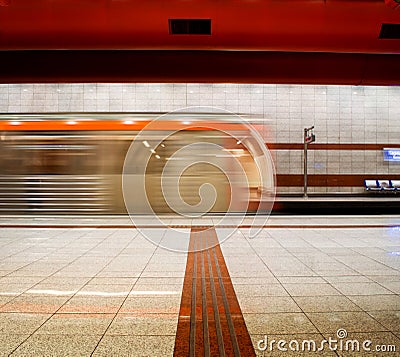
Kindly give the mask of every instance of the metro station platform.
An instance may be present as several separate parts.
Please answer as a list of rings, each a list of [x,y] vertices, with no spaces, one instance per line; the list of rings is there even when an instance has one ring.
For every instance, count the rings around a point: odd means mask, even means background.
[[[369,194],[346,194],[348,193],[324,195],[320,194],[309,194],[306,198],[302,195],[282,195],[276,197],[274,207],[273,214],[287,214],[294,215],[298,214],[337,215],[339,211],[341,214],[360,215],[392,214],[398,212],[400,208],[400,194],[387,193],[381,192],[376,192]]]
[[[400,215],[361,216],[287,216],[273,215],[254,238],[249,237],[253,217],[247,217],[228,239],[218,245],[218,240],[229,227],[213,228],[220,217],[210,216],[191,220],[167,216],[168,226],[145,225],[135,227],[128,216],[0,216],[0,356],[224,356],[283,356],[292,355],[357,356],[396,356],[400,348]],[[191,252],[176,252],[163,248],[163,241],[178,233],[186,238]],[[158,245],[147,238],[159,237]],[[211,248],[201,251],[208,243]]]

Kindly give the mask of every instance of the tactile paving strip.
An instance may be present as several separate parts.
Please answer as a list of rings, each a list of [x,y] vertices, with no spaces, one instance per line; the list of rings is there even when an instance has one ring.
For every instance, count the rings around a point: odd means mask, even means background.
[[[188,255],[175,345],[174,356],[256,356],[232,283],[224,258],[217,239],[215,229],[211,227],[204,228],[192,228],[190,240],[190,251]]]

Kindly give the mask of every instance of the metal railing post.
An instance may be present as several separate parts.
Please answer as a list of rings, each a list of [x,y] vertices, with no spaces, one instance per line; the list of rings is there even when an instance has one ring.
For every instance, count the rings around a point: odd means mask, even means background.
[[[304,161],[303,163],[304,171],[304,198],[308,197],[307,189],[308,191],[308,179],[307,175],[308,157],[308,144],[314,142],[315,140],[315,136],[313,132],[314,128],[314,126],[313,126],[309,128],[304,128],[304,153],[303,157]]]
[[[308,187],[307,186],[307,165],[308,161],[307,152],[308,147],[307,140],[307,128],[305,128],[304,131],[304,153],[303,157],[304,175],[304,197],[307,198],[307,191]]]

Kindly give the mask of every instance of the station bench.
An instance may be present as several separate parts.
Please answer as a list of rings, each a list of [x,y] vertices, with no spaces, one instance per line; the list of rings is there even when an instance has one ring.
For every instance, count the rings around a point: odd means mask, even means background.
[[[400,194],[400,180],[389,180],[385,179],[383,180],[377,179],[375,180],[364,180],[365,190],[368,192],[385,193],[389,193]]]

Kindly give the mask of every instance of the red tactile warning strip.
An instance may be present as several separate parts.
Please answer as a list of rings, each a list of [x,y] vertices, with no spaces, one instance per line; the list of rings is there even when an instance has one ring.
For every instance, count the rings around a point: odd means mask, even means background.
[[[255,352],[234,290],[224,258],[217,239],[215,229],[210,227],[204,228],[192,228],[184,282],[175,345],[174,356],[247,356],[255,356]]]

